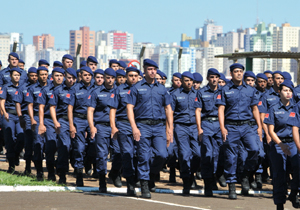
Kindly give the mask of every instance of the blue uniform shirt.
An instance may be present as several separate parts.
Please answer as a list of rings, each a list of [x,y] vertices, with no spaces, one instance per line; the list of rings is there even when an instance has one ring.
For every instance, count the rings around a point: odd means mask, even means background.
[[[197,92],[196,98],[194,103],[194,107],[197,108],[201,108],[201,117],[218,117],[218,106],[216,105],[216,101],[219,94],[220,94],[221,88],[222,87],[218,86],[218,89],[214,91],[211,90],[209,86],[209,84],[198,91]]]
[[[293,110],[291,113],[287,122],[287,124],[293,126],[300,127],[300,102],[298,102],[298,103],[294,105]],[[299,131],[300,133],[300,130]]]
[[[193,88],[188,92],[183,89],[182,87],[177,89],[172,93],[172,108],[174,112],[173,117],[174,115],[174,123],[196,123],[195,116],[195,111],[194,102],[196,98],[197,91]]]
[[[69,94],[70,89],[69,86],[68,88],[64,82],[63,84],[58,86],[54,88],[53,92],[49,100],[49,104],[52,105],[56,106],[56,112],[57,116],[62,115],[67,115],[68,105],[66,102],[65,104],[66,98],[70,98],[70,92]]]
[[[33,103],[33,108],[34,112],[38,112],[39,110],[39,103],[37,103],[37,100],[42,93],[41,94],[41,89],[45,86],[42,86],[38,81],[37,83],[30,86],[26,94],[25,101],[25,102],[29,103]]]
[[[8,65],[8,67],[4,69],[1,71],[0,72],[0,87],[1,87],[5,84],[9,84],[7,83],[11,82],[10,72],[10,68]],[[20,81],[19,79],[19,84],[21,85],[26,82],[27,82],[28,78],[27,79],[27,75],[25,71],[21,69],[19,69],[21,72]]]
[[[115,84],[114,87],[111,89],[106,89],[104,85],[104,84],[100,86],[98,87],[100,88],[95,89],[88,98],[89,107],[91,107],[95,108],[94,113],[94,122],[99,122],[106,123],[110,122],[109,115],[110,109],[109,105],[110,101],[111,98],[112,100],[115,96],[114,92],[116,88]]]
[[[41,90],[41,94],[40,92],[38,99],[37,97],[37,102],[38,104],[42,104],[45,105],[44,110],[44,115],[46,115],[50,116],[50,106],[49,101],[51,98],[52,97],[53,99],[53,91],[55,87],[54,86],[52,82],[50,83],[46,86],[44,86]]]
[[[136,121],[137,120],[163,120],[162,107],[169,105],[171,102],[171,97],[164,86],[155,80],[155,84],[148,84],[144,78],[130,89],[130,94],[128,94],[126,99],[126,103],[131,104],[135,106],[134,111]]]
[[[28,109],[27,110],[28,105],[25,101],[25,98],[28,91],[29,87],[33,85],[33,84],[29,83],[31,82],[27,82],[25,83],[19,87],[19,89],[18,93],[14,99],[15,103],[20,103],[21,105],[21,109],[22,113],[23,111],[27,111]]]
[[[296,102],[300,101],[300,85],[299,85],[294,88],[293,97]]]
[[[12,82],[8,82],[10,83],[5,84],[0,92],[0,98],[6,100],[5,103],[5,109],[8,110],[15,110],[15,103],[14,98],[18,95],[19,87],[21,86],[14,86]]]
[[[261,98],[261,99],[258,104],[259,111],[262,113],[268,113],[268,111],[272,105],[273,105],[280,101],[280,98],[279,93],[276,93],[273,88],[272,86]]]
[[[274,131],[280,139],[281,138],[285,138],[292,137],[292,126],[287,124],[290,116],[295,116],[295,113],[291,111],[293,111],[294,104],[293,100],[290,100],[290,105],[288,106],[284,106],[280,101],[269,108],[269,113],[266,114],[264,121],[265,124],[269,124],[274,125]]]
[[[235,86],[233,82],[229,81],[222,89],[220,94],[217,97],[216,105],[224,105],[225,107],[225,120],[250,120],[253,118],[252,109],[251,107],[258,104],[258,100],[256,96],[255,95],[255,89],[250,86],[246,85],[244,81],[243,81],[242,85],[238,86]]]

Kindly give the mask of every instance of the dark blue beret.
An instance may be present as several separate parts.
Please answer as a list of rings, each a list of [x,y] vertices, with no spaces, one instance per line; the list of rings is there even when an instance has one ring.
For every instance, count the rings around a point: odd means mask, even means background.
[[[235,63],[230,66],[230,71],[232,71],[237,68],[239,68],[243,70],[245,69],[243,65],[238,63]]]
[[[259,78],[263,79],[267,81],[268,79],[268,77],[263,73],[259,73],[255,76],[258,78]]]
[[[76,74],[80,73],[80,69],[77,69],[76,72]]]
[[[19,63],[21,63],[25,64],[25,62],[23,60],[19,59]]]
[[[222,73],[220,73],[220,78],[218,78],[226,82],[227,79],[226,78],[224,74]]]
[[[102,69],[98,69],[94,71],[94,75],[99,74],[100,74],[104,75],[104,71]]]
[[[280,86],[284,86],[289,87],[293,92],[294,88],[294,85],[292,81],[287,79],[285,80],[284,81],[284,82],[280,84]]]
[[[107,75],[111,75],[110,76],[116,77],[116,73],[112,68],[108,68],[103,72]]]
[[[65,59],[69,59],[73,61],[74,61],[74,59],[70,54],[66,54],[63,56],[63,60],[65,57]]]
[[[76,79],[77,77],[77,72],[72,68],[68,68],[64,71],[67,73],[75,77]]]
[[[120,69],[116,71],[116,75],[119,76],[124,76],[124,78],[126,74],[124,70]]]
[[[269,70],[266,70],[265,72],[264,70],[264,74],[268,73],[273,74],[273,72]]]
[[[273,75],[276,74],[280,74],[283,78],[284,76],[284,74],[280,71],[275,71],[274,73],[273,71]]]
[[[167,80],[167,77],[165,73],[161,71],[162,79],[164,76]]]
[[[197,72],[196,72],[194,73],[193,74],[195,83],[196,82],[202,82],[203,80],[203,78],[201,74]]]
[[[187,77],[193,80],[194,80],[194,77],[192,73],[188,71],[184,72],[183,72],[181,76],[183,77]]]
[[[178,72],[177,72],[173,74],[173,78],[174,76],[180,78],[181,80],[181,74]]]
[[[123,61],[119,61],[118,63],[120,64],[118,65],[124,68],[128,67],[127,66],[125,62]]]
[[[220,77],[220,74],[218,70],[214,68],[210,68],[209,70],[208,68],[207,76],[212,75],[216,75]]]
[[[156,64],[157,63],[150,59],[144,59],[144,65],[147,66],[152,66],[158,68],[158,65]]]
[[[42,66],[38,67],[37,71],[43,70],[48,72],[48,69],[46,67]]]
[[[158,73],[163,80],[163,76],[162,71],[161,72],[158,68],[157,71],[157,75]]]
[[[86,66],[86,62],[87,63],[84,59],[80,64],[80,66]]]
[[[109,61],[109,66],[114,63],[119,64],[119,62],[115,59],[113,59]]]
[[[255,74],[251,71],[246,71],[244,74],[244,79],[247,77],[251,77],[255,79],[256,79],[256,78]]]
[[[21,74],[21,69],[16,67],[14,67],[10,69],[10,72],[16,71],[17,72],[20,74]]]
[[[93,76],[93,72],[88,66],[84,66],[79,69],[85,71],[89,73]]]
[[[38,63],[38,65],[46,65],[50,66],[49,62],[48,61],[44,59],[40,59]]]
[[[53,66],[56,66],[63,67],[63,64],[59,61],[54,61]]]
[[[52,70],[52,75],[55,71],[56,72],[60,73],[65,74],[65,70],[61,68],[57,67]]]
[[[140,76],[143,77],[144,77],[143,73],[144,72],[140,71]]]
[[[19,61],[19,55],[17,53],[13,52],[12,52],[8,55],[10,55],[18,59]]]
[[[292,80],[292,78],[289,72],[282,72],[284,79]]]
[[[126,73],[131,72],[129,71],[134,71],[138,73],[139,75],[141,71],[138,69],[134,67],[127,67],[126,69]]]
[[[0,59],[0,64],[2,67],[2,63]]]
[[[89,56],[87,59],[87,62],[92,62],[98,64],[98,63],[97,59],[93,56]]]
[[[31,67],[28,69],[28,73],[37,73],[37,69],[35,67]]]

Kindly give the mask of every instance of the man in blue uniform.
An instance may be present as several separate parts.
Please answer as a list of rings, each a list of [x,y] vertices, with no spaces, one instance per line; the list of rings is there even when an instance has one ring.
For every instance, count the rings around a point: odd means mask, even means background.
[[[24,70],[25,64],[25,62],[23,60],[19,59],[19,62],[18,67],[23,70]]]
[[[218,108],[215,104],[221,88],[219,87],[218,82],[220,75],[217,69],[210,68],[207,73],[208,84],[197,92],[197,96],[194,103],[195,109],[196,107],[195,113],[198,132],[198,137],[201,144],[201,171],[205,186],[205,196],[213,196],[213,188],[215,184],[215,178],[217,169],[219,162],[219,154],[221,151],[223,142],[219,123],[218,118]]]
[[[172,84],[171,88],[168,89],[169,93],[172,93],[173,91],[181,86],[181,74],[177,72],[173,74],[172,79]]]
[[[203,78],[201,74],[197,72],[195,72],[194,74],[193,72],[194,80],[193,86],[195,90],[199,90],[203,80]]]
[[[200,166],[200,144],[198,140],[197,133],[196,129],[197,129],[195,114],[194,102],[196,97],[197,91],[193,88],[193,84],[194,78],[192,73],[188,72],[184,72],[181,76],[181,82],[182,86],[174,91],[172,94],[172,107],[174,118],[174,135],[178,148],[178,157],[180,165],[180,176],[183,181],[183,194],[190,194],[190,186],[194,181],[194,174]]]
[[[113,59],[109,61],[109,68],[111,68],[115,71],[117,71],[119,68],[119,62],[115,59]]]
[[[28,114],[30,118],[31,124],[31,128],[34,132],[33,137],[33,157],[32,159],[35,165],[37,172],[37,179],[40,181],[44,180],[43,179],[43,169],[42,165],[43,155],[44,137],[40,135],[38,135],[39,117],[39,105],[37,102],[38,97],[41,96],[41,89],[46,86],[47,86],[48,74],[48,69],[44,67],[39,67],[37,70],[38,78],[38,82],[29,87],[29,88],[26,94],[25,100],[28,104]]]
[[[66,70],[68,68],[72,68],[74,60],[74,59],[71,55],[67,54],[65,54],[62,58],[63,69]]]
[[[125,71],[127,67],[126,63],[123,61],[118,61],[119,65],[119,69]]]
[[[0,71],[2,68],[2,63],[0,59]]]
[[[48,69],[50,65],[48,61],[44,59],[40,59],[38,63],[38,66],[41,67],[43,66],[44,67]]]
[[[159,172],[167,157],[166,145],[173,141],[173,120],[170,95],[167,92],[166,88],[155,80],[155,76],[157,72],[158,67],[156,63],[149,59],[144,59],[144,66],[145,78],[131,88],[126,100],[127,104],[127,115],[131,126],[134,139],[137,143],[138,169],[138,176],[141,181],[142,198],[152,198],[148,187],[155,189],[155,185],[154,178]],[[166,130],[164,130],[162,115],[163,117],[162,107],[165,107],[166,119]]]
[[[242,193],[246,195],[249,190],[249,174],[254,171],[258,160],[258,147],[256,143],[256,134],[250,127],[250,120],[254,117],[258,126],[258,133],[261,139],[262,132],[261,129],[261,123],[257,106],[258,100],[255,96],[255,90],[251,87],[246,85],[243,81],[243,74],[244,68],[241,64],[235,63],[230,66],[230,68],[232,79],[227,85],[222,88],[221,93],[217,98],[216,104],[219,105],[218,112],[219,122],[224,144],[224,149],[225,161],[224,170],[226,179],[229,184],[229,199],[236,199],[235,183],[237,182],[236,178],[237,156],[238,145],[242,142],[248,152],[248,156],[245,164],[245,168],[242,177]],[[243,98],[243,100],[239,99]]]
[[[70,89],[76,82],[77,75],[75,70],[71,68],[67,68],[65,72],[65,80],[63,84],[55,87],[49,101],[50,107],[50,112],[51,116],[58,139],[57,140],[57,152],[58,154],[57,159],[57,163],[56,168],[60,178],[59,181],[60,184],[66,184],[66,173],[69,167],[69,155],[71,144],[71,139],[68,133],[69,127],[68,119],[67,115],[68,105],[65,101],[65,98],[70,98],[70,92],[69,94]]]
[[[273,72],[269,70],[267,70],[263,73],[267,76],[268,79],[267,84],[267,90],[269,90],[273,85]]]
[[[82,62],[81,60],[80,67],[80,68],[87,65],[87,61],[83,60]]]
[[[116,77],[117,75],[116,80],[116,85],[118,86],[125,83],[126,81],[126,74],[124,70],[120,69],[116,71]]]
[[[77,171],[76,184],[78,186],[84,186],[83,179],[83,167],[84,167],[83,163],[85,155],[86,147],[88,143],[89,136],[85,139],[85,132],[89,133],[89,129],[87,117],[88,98],[91,92],[94,88],[94,84],[91,83],[93,75],[92,71],[89,67],[85,66],[80,68],[81,78],[81,82],[71,88],[70,93],[70,97],[65,97],[65,103],[69,104],[68,107],[68,113],[69,127],[70,137],[74,139],[73,147],[73,156],[75,160],[74,167]]]
[[[59,61],[54,61],[53,64],[53,69],[56,68],[63,68],[63,64]]]
[[[90,56],[87,58],[86,65],[87,66],[94,72],[97,68],[98,61],[97,60],[94,56]]]
[[[225,84],[229,82],[229,79],[228,81],[223,73],[220,73],[219,84],[220,86],[224,86],[227,85]]]
[[[33,150],[32,148],[34,135],[33,137],[33,132],[31,129],[31,123],[27,108],[28,106],[25,100],[26,95],[30,86],[36,83],[38,79],[37,73],[37,69],[35,67],[31,67],[28,71],[28,82],[21,85],[19,90],[18,93],[14,99],[16,106],[17,115],[18,115],[20,122],[20,124],[24,131],[24,142],[25,150],[24,159],[26,163],[24,174],[26,175],[30,175],[31,173],[31,163]]]
[[[131,87],[138,82],[138,78],[140,71],[133,67],[128,67],[126,70],[126,77],[127,79],[125,83],[121,85],[116,88],[113,93],[114,97],[111,98],[109,106],[110,106],[110,116],[111,134],[111,138],[116,138],[116,135],[120,146],[122,157],[123,177],[126,178],[127,184],[127,195],[132,196],[136,196],[135,188],[134,175],[135,177],[134,154],[135,150],[134,145],[134,140],[132,135],[132,131],[127,117],[126,108],[127,104],[126,103],[126,97]]]
[[[103,84],[104,80],[104,71],[101,69],[97,69],[94,73],[94,78],[96,87],[97,86],[101,86]]]

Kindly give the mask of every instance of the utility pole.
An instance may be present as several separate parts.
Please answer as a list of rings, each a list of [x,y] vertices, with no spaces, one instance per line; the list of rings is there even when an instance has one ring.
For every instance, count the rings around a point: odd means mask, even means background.
[[[183,49],[184,48],[180,47],[178,55],[178,72],[181,73],[181,57]]]
[[[13,52],[16,52],[17,46],[17,42],[15,41],[13,45]]]
[[[80,56],[81,44],[78,44],[77,46],[76,57],[76,61],[77,69],[81,68],[80,67]]]
[[[146,47],[147,46],[143,45],[141,50],[140,53],[139,57],[140,61],[140,69],[142,72],[143,64],[143,58]]]

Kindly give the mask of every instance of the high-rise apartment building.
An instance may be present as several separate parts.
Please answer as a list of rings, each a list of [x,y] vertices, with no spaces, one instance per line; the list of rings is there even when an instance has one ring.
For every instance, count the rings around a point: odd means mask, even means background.
[[[54,48],[54,44],[55,38],[49,34],[43,34],[40,36],[33,36],[33,44],[36,48],[37,51],[50,48]]]
[[[17,42],[17,47],[16,51],[22,52],[24,49],[23,38],[23,34],[21,33],[17,33],[13,32],[15,33],[10,33],[10,47],[11,45],[10,50],[11,52],[13,49],[14,42]]]
[[[96,42],[95,35],[95,31],[90,31],[90,28],[86,26],[83,27],[80,27],[80,30],[71,30],[69,34],[70,36],[70,46],[69,50],[71,55],[75,57],[76,55],[77,48],[78,44],[81,44],[80,58],[81,57],[87,58],[89,56],[95,56],[95,40]]]
[[[202,34],[203,41],[207,41],[210,42],[213,36],[214,37],[216,38],[217,34],[223,33],[223,26],[219,26],[215,25],[215,24],[214,20],[211,20],[207,19],[204,24]]]
[[[106,42],[108,46],[113,46],[113,50],[123,50],[127,52],[128,53],[133,54],[133,34],[127,33],[129,32],[124,32],[115,30],[107,32],[107,35],[102,35]]]
[[[3,69],[4,67],[5,69],[8,64],[8,56],[10,52],[10,34],[1,34],[0,32],[0,59],[2,62]]]

